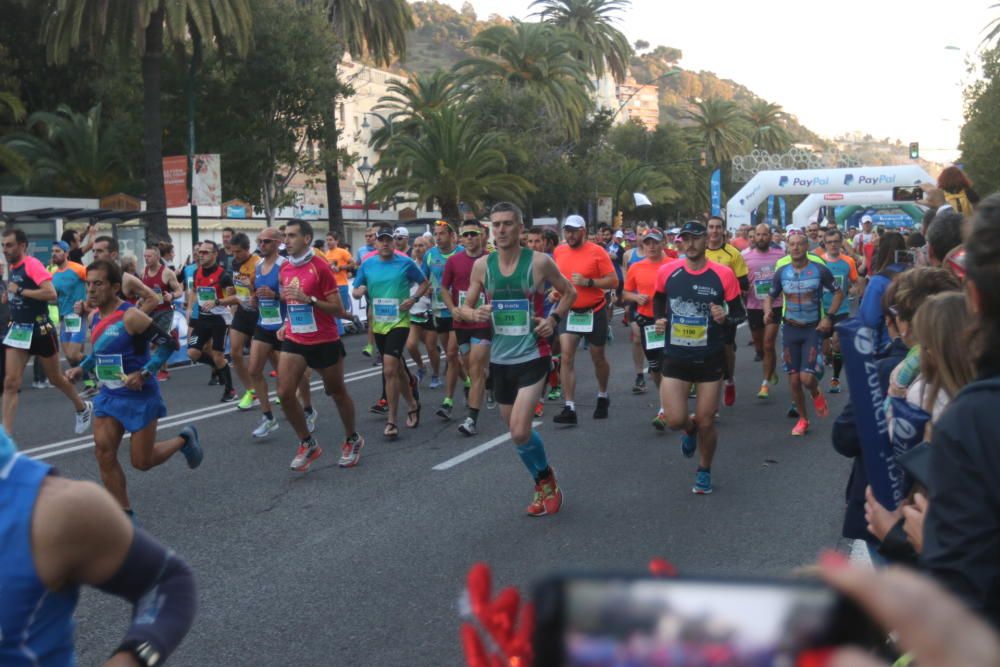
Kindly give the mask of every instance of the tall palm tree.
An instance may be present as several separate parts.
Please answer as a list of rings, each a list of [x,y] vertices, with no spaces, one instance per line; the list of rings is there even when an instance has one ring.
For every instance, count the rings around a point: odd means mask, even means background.
[[[374,200],[389,198],[399,193],[412,193],[418,201],[437,200],[445,218],[458,218],[459,202],[501,198],[521,202],[534,187],[520,176],[508,173],[506,159],[501,149],[506,136],[497,132],[476,133],[471,119],[461,108],[453,106],[430,112],[416,120],[420,125],[418,134],[397,136],[380,158],[377,168],[387,175],[373,188],[371,195]]]
[[[0,170],[6,171],[16,179],[23,182],[29,177],[30,171],[29,166],[25,159],[17,152],[4,144],[0,144]],[[24,118],[26,111],[20,99],[12,93],[6,92],[0,92],[0,109],[5,108],[12,121],[16,123]]]
[[[618,83],[623,82],[628,74],[629,63],[634,51],[625,35],[615,27],[619,12],[624,12],[631,4],[631,0],[534,0],[530,6],[539,8],[535,15],[576,35],[588,48],[580,52],[587,65],[587,69],[599,80],[607,70]]]
[[[515,88],[530,88],[540,96],[550,113],[561,119],[569,136],[577,137],[581,125],[592,105],[590,94],[593,88],[586,66],[571,54],[586,48],[577,37],[564,29],[544,23],[530,23],[516,22],[512,25],[497,25],[481,31],[469,42],[469,46],[482,54],[456,63],[455,70],[458,75],[469,80],[499,80]]]
[[[19,154],[30,166],[31,175],[25,182],[25,188],[34,191],[44,191],[55,195],[96,198],[119,192],[131,184],[131,179],[114,131],[103,127],[101,107],[99,103],[85,114],[75,113],[67,105],[60,105],[56,112],[35,112],[26,121],[26,132],[15,133],[4,137],[3,145]]]
[[[162,123],[160,106],[163,51],[166,45],[182,47],[189,41],[199,45],[204,42],[211,46],[231,44],[240,55],[245,54],[251,43],[251,15],[249,0],[44,0],[46,17],[41,36],[51,63],[65,63],[77,47],[87,46],[92,54],[98,54],[107,46],[115,46],[122,52],[134,52],[140,56],[143,82],[143,152],[147,204],[150,209],[165,212],[147,219],[147,239],[159,239],[167,236],[165,208],[166,204],[162,171]]]
[[[996,17],[984,29],[989,31],[983,40],[984,44],[991,42],[999,37],[1000,37],[1000,16]],[[990,9],[996,10],[1000,10],[1000,3],[990,5]]]
[[[709,166],[713,168],[719,167],[728,162],[746,146],[747,137],[742,133],[741,124],[742,120],[739,108],[735,103],[719,98],[711,98],[694,102],[694,109],[686,112],[685,117],[695,123],[692,130],[696,140],[705,147]]]
[[[324,4],[332,28],[346,51],[355,57],[367,57],[377,65],[389,65],[397,57],[401,59],[405,56],[407,31],[414,28],[412,11],[406,0],[306,0]],[[341,163],[349,162],[350,156],[346,156],[338,149],[339,131],[332,102],[320,136],[321,156],[324,166],[331,230],[343,234],[342,200],[339,178]]]
[[[387,112],[388,125],[384,125],[372,133],[370,144],[375,150],[381,152],[385,147],[391,136],[401,133],[411,132],[417,119],[431,112],[438,111],[452,104],[460,102],[467,96],[457,85],[457,79],[453,73],[446,70],[438,69],[430,73],[412,73],[407,82],[392,80],[387,87],[388,93],[380,98],[373,110]]]
[[[780,105],[755,98],[744,110],[744,119],[751,125],[750,141],[753,147],[764,149],[772,153],[780,153],[786,151],[791,143],[791,138],[784,126],[785,115]]]

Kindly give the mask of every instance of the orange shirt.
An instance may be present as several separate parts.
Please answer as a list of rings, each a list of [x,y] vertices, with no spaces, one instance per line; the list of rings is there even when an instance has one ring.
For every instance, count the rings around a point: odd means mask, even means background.
[[[659,268],[673,259],[664,255],[660,262],[654,262],[649,258],[638,261],[629,268],[626,277],[624,290],[645,295],[650,298],[645,304],[637,306],[637,313],[650,319],[654,318],[653,305],[653,297],[656,291],[656,281]]]
[[[349,278],[344,268],[352,262],[352,257],[350,252],[343,248],[339,247],[332,250],[327,250],[324,255],[328,262],[332,264],[336,264],[340,270],[335,273],[336,283],[338,286],[345,286],[349,284]]]
[[[554,259],[561,273],[571,282],[573,273],[578,273],[586,278],[599,279],[609,275],[615,276],[615,270],[607,251],[602,247],[592,242],[585,242],[579,247],[574,249],[565,244],[558,245],[554,251]],[[592,309],[598,311],[606,304],[604,290],[598,287],[576,286],[577,296],[572,308],[576,310]]]

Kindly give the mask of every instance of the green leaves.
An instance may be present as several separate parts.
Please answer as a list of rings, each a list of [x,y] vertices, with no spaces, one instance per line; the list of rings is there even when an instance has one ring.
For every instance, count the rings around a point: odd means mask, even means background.
[[[576,36],[579,42],[577,57],[585,62],[587,71],[600,80],[607,70],[618,84],[624,81],[628,73],[629,63],[633,50],[624,34],[614,26],[620,12],[624,12],[631,4],[630,0],[534,0],[531,6],[540,8],[536,15],[546,22],[559,27]]]
[[[1000,190],[1000,162],[996,157],[1000,150],[1000,45],[982,53],[982,78],[965,90],[965,123],[962,128],[960,142],[961,155],[960,162],[980,193],[988,193]]]

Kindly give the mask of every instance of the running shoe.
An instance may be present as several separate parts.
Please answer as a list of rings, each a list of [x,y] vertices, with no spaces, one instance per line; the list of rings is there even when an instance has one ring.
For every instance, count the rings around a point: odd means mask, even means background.
[[[637,375],[635,382],[632,389],[633,394],[641,394],[646,392],[647,388],[645,379],[643,375]]]
[[[770,379],[770,383],[773,385],[777,385],[779,382],[780,377],[777,372],[776,370],[772,375]]]
[[[429,385],[429,389],[437,389],[442,387],[443,383],[439,376],[432,376]]]
[[[692,489],[692,494],[703,495],[711,494],[713,490],[711,482],[711,471],[699,469],[696,473],[695,483]]]
[[[761,385],[757,395],[758,399],[769,399],[769,385],[766,381]]]
[[[417,383],[421,385],[426,375],[426,367],[418,367],[416,377],[417,375]]]
[[[804,418],[799,418],[795,426],[792,430],[791,434],[794,436],[802,436],[806,434],[808,430],[809,426],[809,422]]]
[[[539,401],[536,406],[534,412],[534,416],[539,418],[544,415],[544,405],[542,401]]]
[[[754,362],[760,362],[764,359],[762,354],[758,352],[759,353],[755,353],[754,360]]]
[[[354,434],[352,437],[347,439],[342,446],[341,451],[341,456],[338,462],[339,467],[346,468],[354,467],[359,464],[362,449],[365,443],[364,439],[358,434]]]
[[[596,406],[593,415],[593,419],[608,419],[608,410],[610,403],[610,399],[607,397],[598,397]]]
[[[736,389],[735,382],[731,380],[725,382],[724,395],[724,405],[731,408],[734,404],[736,399]]]
[[[364,345],[362,349],[362,354],[365,356],[370,358],[374,356],[374,346],[369,343]]]
[[[564,406],[562,411],[552,419],[555,424],[570,425],[576,425],[578,422],[577,415],[574,409],[573,409],[568,406]]]
[[[223,394],[220,400],[221,403],[229,403],[237,400],[237,396],[234,389],[226,389]]]
[[[213,369],[208,386],[220,386],[222,383],[215,370]]]
[[[563,495],[561,490],[558,485],[554,471],[550,470],[549,476],[540,482],[543,506],[546,514],[550,515],[556,513],[560,510],[563,499]]]
[[[692,433],[683,432],[681,438],[681,450],[684,457],[689,458],[693,457],[697,449],[697,427]],[[694,415],[692,415],[693,420]]]
[[[453,402],[451,399],[445,398],[440,407],[436,411],[436,415],[447,421],[451,421],[451,415],[453,407]]]
[[[157,380],[160,382],[166,381],[170,379],[170,375],[168,371],[162,368],[157,374]]]
[[[75,426],[74,430],[77,435],[80,435],[86,432],[91,425],[93,414],[93,404],[89,401],[84,401],[84,410],[75,413]]]
[[[318,413],[316,409],[312,407],[311,411],[305,412],[305,415],[307,426],[309,433],[313,433],[315,431],[317,418],[318,418]]]
[[[383,415],[388,413],[388,407],[387,400],[381,398],[369,408],[369,412],[374,414]]]
[[[550,389],[546,397],[547,400],[552,401],[556,401],[562,399],[562,391],[561,386],[557,386]]]
[[[485,400],[486,408],[489,410],[495,409],[497,404],[496,403],[494,394],[492,389],[487,389],[485,392]]]
[[[796,407],[793,402],[786,414],[787,417],[791,419],[799,419],[800,415]]]
[[[813,403],[818,417],[824,418],[829,416],[829,407],[823,394],[821,393],[813,397]]]
[[[537,517],[545,515],[544,496],[542,491],[540,482],[536,482],[532,500],[526,509],[526,513],[530,516]]]
[[[260,405],[258,399],[257,401],[255,390],[250,389],[246,391],[237,405],[238,410],[245,411],[249,410]]]
[[[38,390],[39,389],[44,389],[45,387],[43,382],[35,381],[33,381],[31,387],[32,385],[32,389]]]
[[[310,442],[300,442],[296,455],[290,465],[291,470],[302,473],[307,472],[313,462],[321,456],[323,451],[315,441]]]
[[[252,433],[252,437],[257,438],[263,438],[278,430],[279,426],[278,420],[274,418],[269,419],[265,416],[261,416],[261,421],[257,428]]]
[[[662,432],[666,430],[666,420],[664,412],[660,410],[655,418],[651,421],[653,427],[658,431]]]
[[[477,434],[477,426],[475,421],[471,417],[467,417],[458,427],[458,431],[465,436],[473,436]]]
[[[185,439],[185,444],[181,447],[180,451],[185,458],[189,468],[194,469],[201,465],[203,458],[203,450],[200,444],[200,439],[196,427],[190,425],[185,427],[180,431],[179,436]]]
[[[833,394],[837,394],[841,393],[841,385],[839,379],[833,378],[830,382],[829,393]]]

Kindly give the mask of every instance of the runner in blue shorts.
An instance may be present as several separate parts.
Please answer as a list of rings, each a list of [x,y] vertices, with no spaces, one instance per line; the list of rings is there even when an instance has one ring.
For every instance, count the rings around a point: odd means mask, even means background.
[[[59,338],[63,354],[70,366],[77,366],[83,359],[83,351],[87,336],[87,330],[81,315],[86,295],[86,271],[82,265],[68,260],[68,244],[62,241],[58,241],[52,245],[52,282],[57,294],[57,305],[59,313]]]
[[[87,293],[89,302],[97,309],[92,328],[93,352],[84,359],[80,366],[67,370],[66,377],[71,381],[78,379],[84,370],[95,372],[101,388],[94,400],[94,429],[95,451],[104,485],[125,511],[131,514],[124,473],[116,457],[125,432],[131,433],[131,458],[134,468],[144,471],[163,463],[179,450],[184,455],[191,469],[201,464],[202,453],[196,429],[191,426],[185,427],[176,437],[156,443],[157,421],[167,414],[155,375],[178,346],[170,333],[159,328],[147,314],[119,298],[122,280],[120,268],[113,262],[98,260],[87,267]],[[150,343],[157,346],[155,355],[150,354]]]

